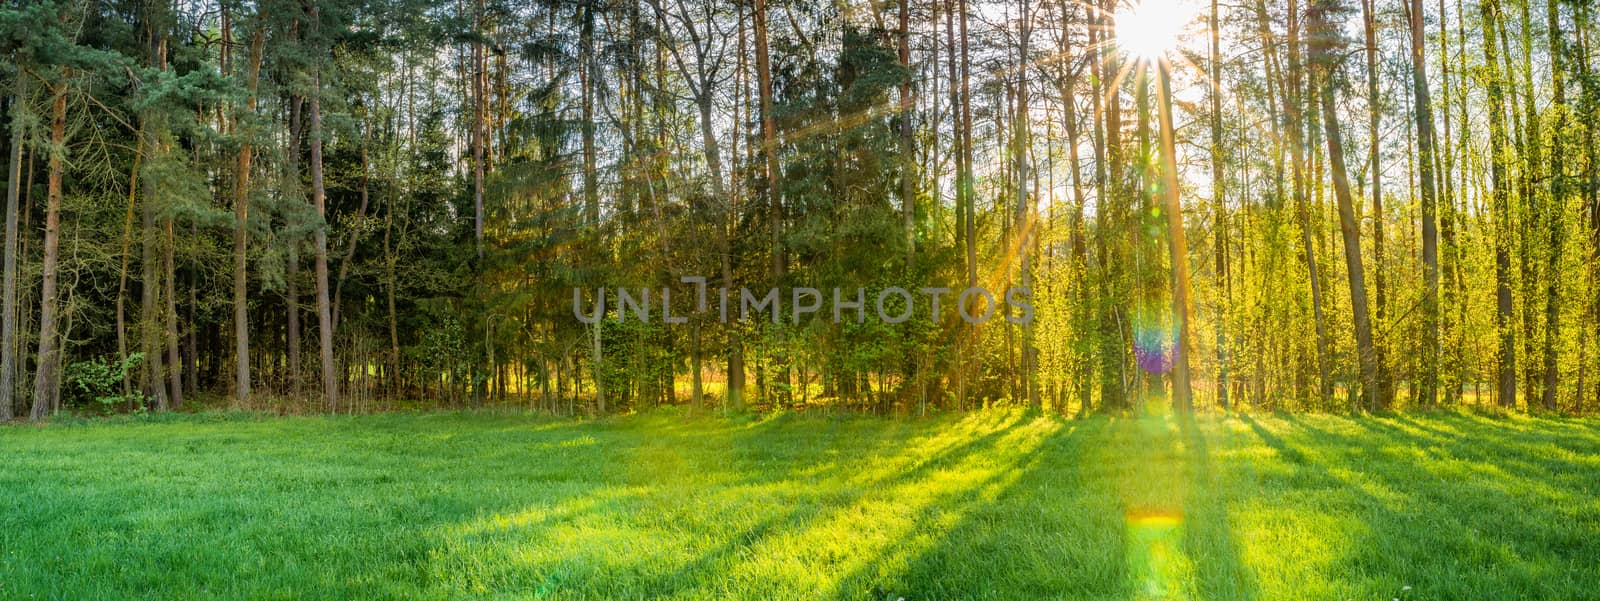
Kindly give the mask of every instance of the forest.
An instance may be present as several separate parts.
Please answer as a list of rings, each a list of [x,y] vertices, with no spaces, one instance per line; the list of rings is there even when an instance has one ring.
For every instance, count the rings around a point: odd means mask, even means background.
[[[672,405],[727,412],[836,408],[906,415],[1015,403],[1069,415],[1161,409],[1363,412],[1462,407],[1583,415],[1600,402],[1600,177],[1594,4],[1586,0],[1244,0],[1001,0],[637,0],[3,0],[0,12],[6,189],[0,419],[180,410],[196,405],[311,414],[500,406],[563,414],[625,413]],[[723,320],[696,314],[682,323],[578,319],[578,299],[621,287],[692,299],[696,276],[711,287],[865,289],[1029,288],[1033,318],[967,323],[917,302],[911,320]]]
[[[0,0],[0,138],[6,193],[0,316],[0,599],[1120,600],[1593,599],[1600,580],[1600,53],[1593,0]]]

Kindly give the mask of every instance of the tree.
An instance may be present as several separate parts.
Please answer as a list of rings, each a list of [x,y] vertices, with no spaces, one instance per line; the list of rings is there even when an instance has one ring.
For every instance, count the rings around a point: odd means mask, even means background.
[[[1383,407],[1383,401],[1367,301],[1358,223],[1355,217],[1352,197],[1345,165],[1342,136],[1337,120],[1337,86],[1334,79],[1336,32],[1329,20],[1330,14],[1340,9],[1336,0],[1317,0],[1318,4],[1311,7],[1308,13],[1311,38],[1308,44],[1314,77],[1321,85],[1320,98],[1324,131],[1343,240],[1351,300],[1363,394],[1370,409],[1375,411]]]
[[[322,88],[320,67],[313,66],[311,76],[312,87],[309,96],[310,128],[310,171],[313,206],[321,222],[314,232],[315,258],[316,304],[324,400],[330,411],[337,412],[339,408],[338,384],[338,369],[334,359],[332,323],[329,290],[326,190],[324,181],[323,132],[321,105]],[[309,14],[315,38],[320,28],[320,17],[317,5],[312,3]]]
[[[1500,15],[1499,0],[1481,0],[1480,11],[1483,28],[1483,46],[1484,57],[1483,80],[1487,93],[1491,190],[1490,210],[1494,219],[1494,254],[1496,297],[1496,325],[1499,343],[1498,370],[1498,402],[1504,406],[1516,406],[1516,357],[1512,294],[1510,287],[1510,246],[1513,233],[1510,222],[1510,182],[1508,175],[1511,159],[1504,114],[1504,93],[1496,47]]]
[[[241,135],[245,138],[240,145],[236,167],[234,197],[234,216],[235,222],[233,257],[233,310],[235,379],[234,384],[235,398],[241,401],[248,401],[251,391],[248,301],[248,251],[250,204],[250,181],[252,165],[252,121],[257,108],[257,97],[265,36],[265,13],[258,7],[257,24],[251,37],[250,48],[245,68],[248,91],[243,113],[236,121],[242,126]]]
[[[1438,158],[1434,145],[1433,112],[1427,80],[1423,6],[1421,0],[1406,0],[1412,70],[1413,111],[1419,148],[1418,173],[1421,201],[1421,223],[1423,276],[1422,323],[1423,334],[1421,354],[1422,372],[1418,386],[1418,401],[1424,405],[1434,405],[1437,398],[1440,336],[1439,327],[1439,279],[1437,209],[1435,170]]]
[[[3,286],[0,290],[0,422],[9,421],[13,416],[16,367],[17,327],[18,233],[19,201],[22,176],[21,172],[25,123],[26,81],[20,68],[20,53],[14,53],[13,64],[19,67],[14,77],[13,92],[10,104],[10,142],[5,213],[5,234],[3,256]]]
[[[58,301],[57,285],[60,235],[60,210],[63,191],[63,156],[65,152],[66,100],[69,79],[72,74],[70,67],[61,67],[56,76],[57,80],[48,84],[51,100],[47,195],[42,263],[38,351],[36,355],[38,363],[30,418],[37,422],[55,410],[59,395],[60,333],[57,329],[56,316]]]

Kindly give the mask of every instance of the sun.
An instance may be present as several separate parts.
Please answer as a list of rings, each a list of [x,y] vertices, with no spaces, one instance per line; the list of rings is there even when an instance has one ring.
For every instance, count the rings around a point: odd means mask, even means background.
[[[1196,16],[1196,10],[1191,3],[1180,0],[1143,0],[1125,7],[1116,14],[1116,28],[1117,46],[1129,55],[1146,60],[1156,60],[1164,57],[1168,51],[1175,49],[1179,44],[1186,29]]]

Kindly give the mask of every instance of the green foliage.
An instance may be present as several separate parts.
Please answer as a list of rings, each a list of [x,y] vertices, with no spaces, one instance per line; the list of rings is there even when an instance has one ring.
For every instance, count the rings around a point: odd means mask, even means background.
[[[144,402],[143,394],[136,393],[124,395],[122,391],[124,383],[144,359],[144,353],[135,352],[120,360],[108,357],[97,357],[72,363],[67,366],[64,373],[63,401],[69,405],[86,406],[91,403],[98,404],[102,409],[124,404],[136,404]]]

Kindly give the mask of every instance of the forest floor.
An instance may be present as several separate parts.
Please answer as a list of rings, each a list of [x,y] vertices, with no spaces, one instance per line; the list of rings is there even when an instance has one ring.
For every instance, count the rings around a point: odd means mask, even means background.
[[[800,416],[694,419],[671,411],[591,422],[477,413],[270,418],[235,414],[156,416],[0,429],[0,599],[131,599],[684,598],[717,599],[1580,599],[1600,591],[1600,421],[1451,414],[1352,418],[1332,416],[1228,416],[1061,419],[1005,410],[925,419]]]

